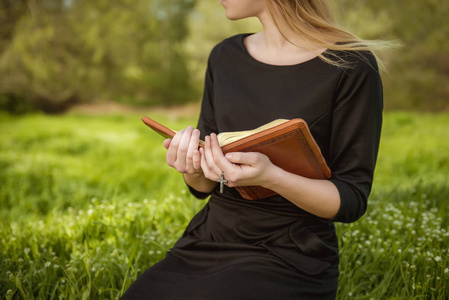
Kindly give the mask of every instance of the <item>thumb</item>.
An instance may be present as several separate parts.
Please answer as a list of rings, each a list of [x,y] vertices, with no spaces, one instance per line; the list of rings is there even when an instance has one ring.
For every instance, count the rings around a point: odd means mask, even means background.
[[[232,163],[237,164],[253,165],[257,162],[257,158],[255,154],[256,153],[247,152],[249,153],[243,152],[234,152],[232,153],[228,153],[224,156]]]
[[[164,140],[163,144],[164,148],[168,149],[171,143],[171,139],[167,139],[165,140]]]

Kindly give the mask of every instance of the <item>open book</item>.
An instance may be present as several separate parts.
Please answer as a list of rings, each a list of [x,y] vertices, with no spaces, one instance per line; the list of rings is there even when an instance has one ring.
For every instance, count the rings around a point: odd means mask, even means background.
[[[219,142],[224,154],[231,152],[259,152],[267,155],[272,163],[286,171],[309,178],[316,179],[326,179],[331,177],[331,172],[318,146],[313,138],[305,121],[301,119],[294,119],[290,120],[282,119],[278,119],[264,125],[253,130],[233,132],[224,132],[217,135]],[[236,188],[243,198],[251,200],[261,199],[267,197],[275,195],[275,192],[259,186],[245,186]],[[145,116],[141,119],[144,123],[155,131],[166,138],[172,138],[177,132]],[[204,142],[200,141],[200,147],[204,147]]]

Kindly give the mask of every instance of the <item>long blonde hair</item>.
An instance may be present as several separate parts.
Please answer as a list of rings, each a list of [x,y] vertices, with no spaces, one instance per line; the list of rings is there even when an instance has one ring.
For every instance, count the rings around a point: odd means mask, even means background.
[[[312,50],[317,49],[324,49],[342,51],[371,51],[375,57],[381,70],[385,70],[385,66],[377,55],[379,51],[394,47],[395,43],[386,41],[374,40],[364,40],[338,26],[335,21],[327,0],[267,0],[267,10],[271,19],[281,34],[291,43],[295,45],[295,41],[289,40],[284,33],[278,18],[282,17],[285,25],[297,35],[302,47]],[[351,67],[342,57],[337,55],[331,51],[325,51],[326,55],[322,53],[318,55],[322,60],[330,64],[340,67]]]

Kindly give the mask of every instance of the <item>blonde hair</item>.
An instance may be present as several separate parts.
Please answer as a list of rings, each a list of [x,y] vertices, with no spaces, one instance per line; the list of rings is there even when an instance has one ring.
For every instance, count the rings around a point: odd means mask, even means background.
[[[377,55],[379,51],[393,47],[395,43],[386,41],[374,40],[364,40],[338,26],[335,21],[327,0],[267,0],[267,9],[269,16],[281,34],[292,44],[296,45],[294,41],[289,40],[285,35],[281,26],[284,24],[297,35],[299,40],[301,40],[301,47],[312,50],[320,49],[324,49],[340,51],[371,51],[375,57],[381,70],[386,70],[384,65]],[[343,58],[331,51],[327,51],[318,55],[323,61],[336,66],[345,68],[351,66]],[[285,22],[279,23],[279,16]]]

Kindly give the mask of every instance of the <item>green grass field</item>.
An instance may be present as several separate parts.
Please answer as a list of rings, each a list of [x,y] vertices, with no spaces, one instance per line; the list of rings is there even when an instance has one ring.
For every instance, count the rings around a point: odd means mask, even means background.
[[[18,116],[0,114],[0,299],[116,299],[144,270],[163,257],[192,217],[205,203],[189,195],[179,174],[165,165],[165,150],[161,145],[161,138],[145,127],[140,120],[141,115],[152,113],[147,111],[141,114],[131,113],[102,115],[72,114],[57,116],[34,115]],[[369,210],[360,221],[350,224],[336,224],[340,239],[341,269],[339,299],[449,299],[449,178],[449,114],[386,113],[384,123],[384,129],[373,191],[369,201]],[[174,117],[169,114],[159,112],[150,115],[178,130],[196,122],[196,117],[182,116]]]

